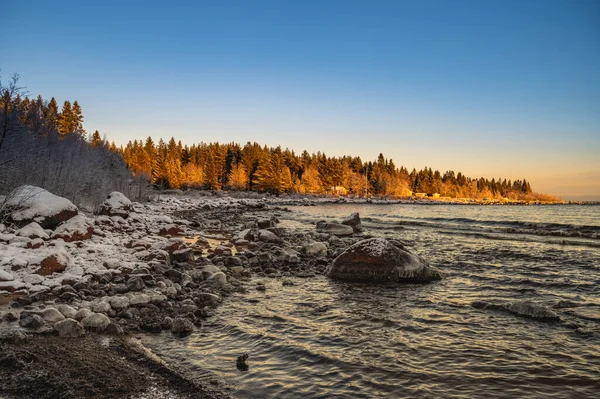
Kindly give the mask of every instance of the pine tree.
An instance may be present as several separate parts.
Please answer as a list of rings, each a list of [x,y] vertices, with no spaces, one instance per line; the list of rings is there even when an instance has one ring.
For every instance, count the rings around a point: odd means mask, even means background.
[[[241,191],[247,189],[248,178],[247,173],[242,163],[232,165],[231,171],[228,177],[228,185],[231,190]]]
[[[45,114],[45,118],[48,125],[52,131],[59,131],[59,125],[60,115],[57,103],[54,97],[52,97],[47,106]]]
[[[72,109],[70,101],[65,101],[63,105],[62,111],[60,114],[58,122],[58,130],[61,135],[66,135],[72,132],[73,122],[73,116]]]
[[[97,148],[101,146],[103,142],[103,141],[97,129],[93,134],[91,138],[90,144],[93,148]]]
[[[213,190],[219,190],[218,174],[214,156],[213,151],[209,151],[207,155],[205,168],[204,169],[204,179],[203,184],[206,189]]]
[[[71,128],[73,133],[79,134],[83,137],[85,137],[85,131],[83,127],[83,116],[81,108],[77,100],[73,102],[72,109],[72,115]]]

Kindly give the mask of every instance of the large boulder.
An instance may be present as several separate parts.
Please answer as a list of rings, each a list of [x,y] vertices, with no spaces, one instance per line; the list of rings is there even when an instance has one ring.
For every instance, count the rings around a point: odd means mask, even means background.
[[[351,281],[376,282],[424,283],[441,279],[443,275],[437,270],[429,266],[420,258],[404,249],[394,245],[384,238],[373,238],[360,241],[351,246],[336,258],[326,271],[326,275],[335,279]]]
[[[354,212],[349,216],[344,219],[341,223],[341,224],[346,225],[352,227],[354,232],[357,233],[362,232],[363,230],[359,214],[358,212]]]
[[[27,185],[18,187],[10,193],[6,200],[4,207],[0,213],[7,216],[7,220],[20,226],[24,226],[32,222],[36,222],[44,229],[53,229],[61,223],[77,215],[79,210],[74,204],[67,199],[55,195],[41,188]]]
[[[113,216],[120,216],[125,219],[129,216],[129,214],[133,208],[131,201],[123,194],[115,191],[109,194],[107,198],[100,206],[98,213],[102,215]]]
[[[352,235],[354,232],[353,227],[337,223],[331,223],[323,221],[318,221],[316,228],[317,233],[324,233],[334,235],[339,237],[348,236]]]

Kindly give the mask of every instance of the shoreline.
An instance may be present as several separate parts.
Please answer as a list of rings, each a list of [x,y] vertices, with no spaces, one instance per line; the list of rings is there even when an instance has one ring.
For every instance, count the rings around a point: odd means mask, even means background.
[[[56,230],[46,239],[23,237],[15,227],[3,225],[0,239],[0,262],[0,296],[0,397],[41,397],[45,386],[56,397],[131,397],[135,398],[188,397],[225,398],[231,396],[231,386],[217,377],[199,382],[172,364],[167,364],[135,338],[171,331],[173,339],[188,335],[214,315],[222,301],[231,294],[266,289],[258,280],[266,278],[275,279],[283,285],[295,283],[287,277],[308,279],[324,274],[326,267],[349,246],[370,236],[352,227],[349,234],[341,236],[314,228],[308,231],[278,227],[279,219],[291,211],[285,206],[355,204],[361,202],[340,202],[331,198],[314,201],[304,198],[294,201],[285,198],[269,197],[234,198],[221,194],[181,193],[161,193],[145,204],[133,203],[125,215],[81,215],[80,219],[94,226],[89,237],[72,241],[56,237]],[[77,337],[61,337],[57,327],[55,309],[68,313],[70,308],[78,313],[93,314],[107,325],[88,324],[74,313],[72,317],[85,327],[85,333]],[[65,269],[41,277],[36,274],[38,257],[56,253],[58,248],[67,260]],[[40,326],[28,324],[35,313],[44,317]],[[101,386],[109,378],[116,378],[109,392]],[[43,245],[35,250],[29,248],[33,242]],[[229,366],[235,371],[236,361],[232,358]],[[372,206],[390,203],[371,202]],[[7,273],[14,280],[5,281]],[[114,369],[127,370],[114,374]]]
[[[138,351],[129,343],[137,336],[171,330],[174,339],[188,335],[214,314],[223,299],[232,293],[265,288],[253,282],[253,277],[277,278],[284,283],[287,276],[310,278],[324,273],[326,266],[345,248],[366,236],[361,233],[341,239],[327,233],[287,231],[277,225],[279,216],[288,211],[277,201],[261,199],[238,199],[216,196],[206,197],[189,194],[181,196],[162,195],[147,203],[132,203],[125,213],[116,208],[113,216],[80,214],[64,222],[54,230],[36,231],[47,234],[42,238],[26,235],[33,229],[2,224],[0,230],[0,344],[0,394],[4,397],[138,397],[191,397],[222,398],[231,396],[227,382],[214,378],[209,386],[194,382],[192,377],[179,374],[176,366],[167,364],[138,342]],[[116,379],[109,390],[103,390],[102,384],[110,378]],[[51,258],[51,271],[42,273],[44,262]],[[56,234],[68,229],[70,236]],[[87,234],[81,237],[81,225]],[[48,388],[48,396],[44,396],[44,387]],[[140,380],[146,384],[127,382]],[[231,367],[237,367],[233,358]]]
[[[499,200],[486,200],[463,198],[457,199],[443,198],[420,198],[416,197],[397,199],[371,197],[367,199],[363,198],[309,194],[277,194],[237,191],[215,190],[166,190],[162,191],[155,191],[153,195],[159,197],[163,195],[183,196],[196,195],[206,197],[229,197],[239,199],[266,200],[272,205],[298,205],[345,204],[362,204],[385,205],[401,204],[410,205],[468,205],[495,206],[521,206],[544,205],[569,205],[596,206],[600,205],[600,201],[551,201]]]

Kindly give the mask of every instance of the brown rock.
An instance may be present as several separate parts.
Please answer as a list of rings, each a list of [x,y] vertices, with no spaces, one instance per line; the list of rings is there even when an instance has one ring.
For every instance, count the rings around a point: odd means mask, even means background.
[[[58,254],[53,254],[43,259],[39,264],[40,268],[35,272],[38,274],[46,276],[46,275],[50,275],[56,272],[61,272],[65,270],[67,261],[64,255]]]

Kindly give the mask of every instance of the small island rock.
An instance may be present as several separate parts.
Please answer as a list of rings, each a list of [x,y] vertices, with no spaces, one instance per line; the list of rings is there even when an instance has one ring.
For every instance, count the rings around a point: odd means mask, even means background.
[[[379,283],[388,282],[413,283],[424,283],[439,280],[443,277],[438,270],[429,266],[420,258],[404,249],[394,245],[384,238],[373,238],[360,241],[351,246],[338,256],[326,270],[326,275],[334,279],[352,281],[375,282]]]

